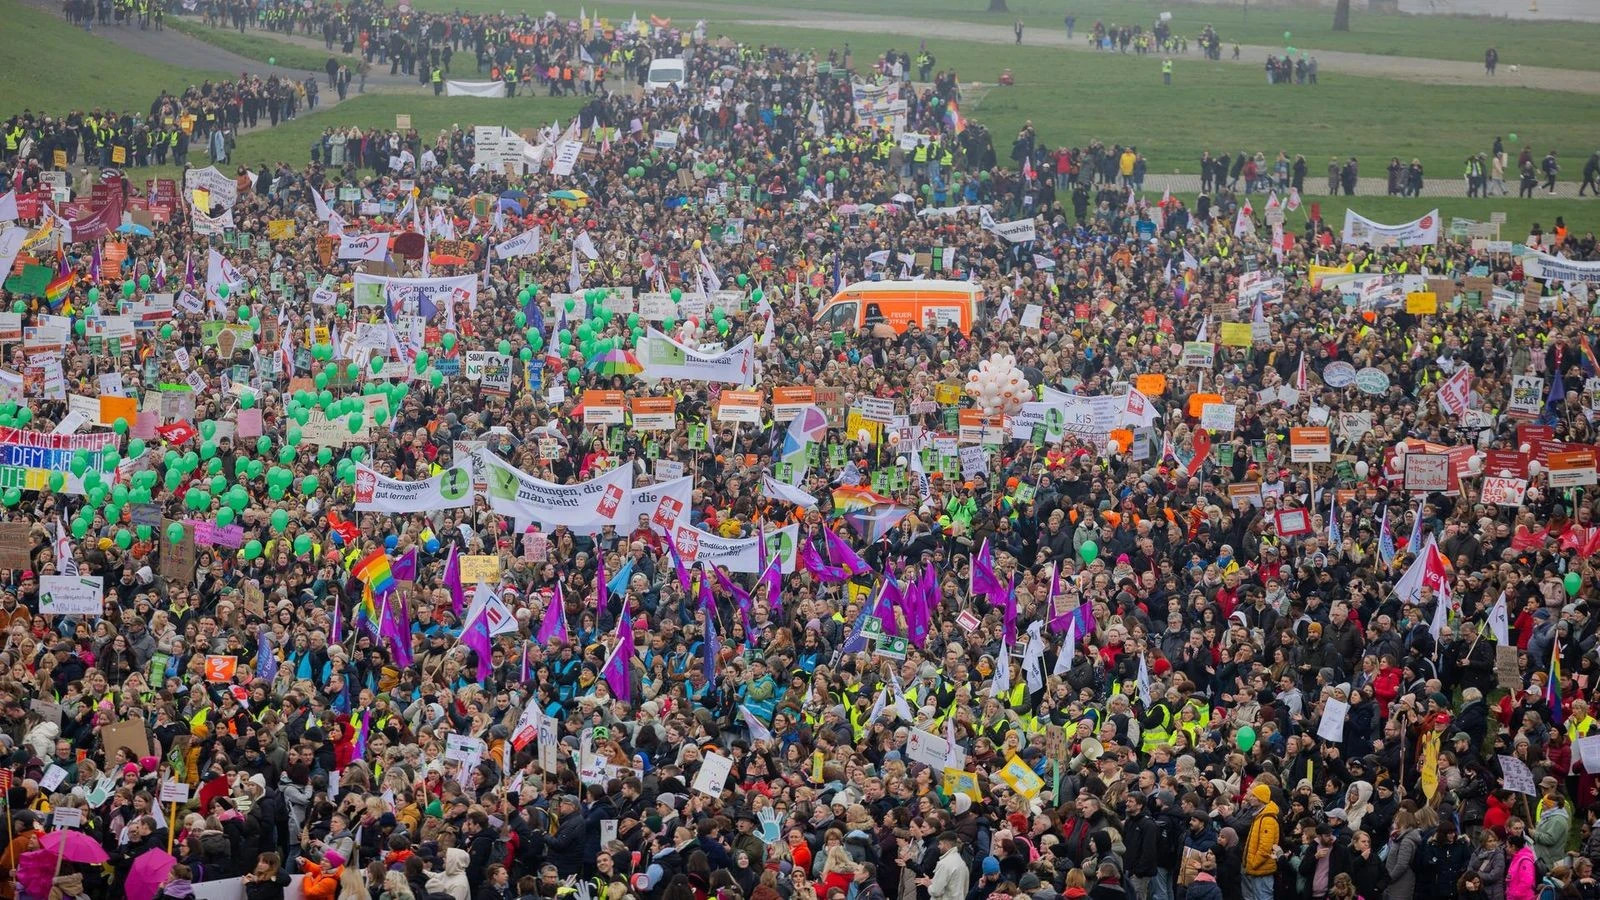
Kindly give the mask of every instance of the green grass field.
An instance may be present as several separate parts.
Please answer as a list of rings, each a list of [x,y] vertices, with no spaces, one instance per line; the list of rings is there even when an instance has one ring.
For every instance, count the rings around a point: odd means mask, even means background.
[[[1026,46],[997,55],[992,46],[933,41],[927,45],[941,67],[954,67],[963,81],[996,82],[1004,67],[1012,70],[1017,85],[989,90],[979,102],[962,105],[964,114],[989,126],[1002,159],[1023,122],[1031,120],[1047,145],[1086,146],[1092,139],[1135,144],[1149,158],[1152,173],[1197,172],[1201,152],[1265,151],[1270,161],[1279,150],[1306,155],[1312,174],[1320,173],[1330,155],[1358,156],[1367,175],[1379,174],[1390,157],[1419,158],[1433,177],[1457,177],[1466,154],[1490,150],[1494,136],[1515,133],[1541,157],[1547,149],[1557,149],[1568,179],[1576,177],[1585,158],[1600,146],[1600,97],[1514,88],[1478,89],[1329,75],[1317,86],[1269,86],[1254,69],[1206,62],[1195,56],[1177,59],[1173,87],[1162,86],[1159,56],[1069,54]],[[842,47],[845,36],[837,32],[738,25],[727,30],[735,40],[763,40],[825,51]],[[907,48],[907,42],[892,37],[869,35],[849,38],[858,68],[888,48]]]
[[[28,109],[56,114],[96,108],[145,112],[163,89],[176,92],[208,78],[226,78],[226,73],[198,71],[158,61],[120,48],[66,24],[62,18],[10,0],[0,0],[0,69],[0,117]]]
[[[1076,17],[1077,33],[1088,31],[1095,22],[1150,27],[1162,12],[1172,12],[1174,32],[1193,37],[1209,22],[1226,42],[1354,52],[1480,62],[1487,46],[1497,47],[1502,65],[1517,64],[1600,71],[1600,56],[1592,51],[1600,36],[1600,25],[1557,21],[1529,22],[1482,17],[1378,15],[1360,11],[1366,4],[1356,0],[1349,33],[1332,32],[1332,11],[1298,8],[1271,8],[1241,3],[1175,3],[1158,0],[1009,0],[1010,13],[989,13],[987,0],[810,0],[804,3],[764,4],[743,0],[659,0],[638,11],[670,16],[689,24],[702,17],[714,26],[734,20],[759,18],[785,11],[812,14],[835,12],[963,21],[1006,26],[1021,18],[1032,29],[1064,29],[1063,18],[1069,9]],[[422,8],[498,13],[506,7],[498,0],[418,0]],[[577,16],[579,4],[562,1],[545,5],[563,16]],[[599,7],[614,23],[626,20],[632,9]],[[590,2],[583,7],[593,14],[598,5]]]
[[[327,60],[331,54],[354,71],[358,62],[356,58],[302,46],[271,36],[267,32],[251,29],[243,33],[231,29],[207,27],[200,19],[171,16],[166,19],[167,26],[223,49],[247,58],[291,68],[323,74]]]

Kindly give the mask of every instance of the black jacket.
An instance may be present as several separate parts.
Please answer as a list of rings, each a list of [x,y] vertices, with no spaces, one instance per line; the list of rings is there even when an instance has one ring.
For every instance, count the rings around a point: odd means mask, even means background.
[[[1125,820],[1123,837],[1126,849],[1124,859],[1128,873],[1143,877],[1154,876],[1160,864],[1161,828],[1159,821],[1141,811]]]
[[[547,863],[555,865],[561,877],[579,874],[584,864],[585,836],[585,820],[582,814],[575,814],[562,819],[559,823],[555,834],[546,839]]]

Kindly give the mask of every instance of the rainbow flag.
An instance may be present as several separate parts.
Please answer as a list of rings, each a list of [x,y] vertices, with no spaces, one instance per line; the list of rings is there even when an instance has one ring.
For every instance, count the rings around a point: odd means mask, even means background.
[[[45,297],[47,304],[53,309],[60,307],[70,289],[75,285],[79,276],[74,272],[70,271],[59,275],[46,286]]]
[[[1564,713],[1559,683],[1560,679],[1559,645],[1553,647],[1548,681],[1545,691],[1545,700],[1550,710],[1552,724],[1559,727],[1564,723]]]
[[[368,587],[371,596],[378,596],[393,590],[396,584],[389,559],[385,551],[379,548],[369,553],[355,564],[351,569],[351,574]],[[378,621],[375,607],[371,612],[373,621]],[[364,596],[364,603],[368,602]]]
[[[945,121],[954,134],[960,134],[966,129],[966,121],[961,114],[956,100],[952,99],[947,104],[945,112]]]
[[[1585,375],[1592,376],[1600,376],[1600,361],[1596,357],[1589,340],[1586,334],[1581,334],[1579,344],[1581,368]]]

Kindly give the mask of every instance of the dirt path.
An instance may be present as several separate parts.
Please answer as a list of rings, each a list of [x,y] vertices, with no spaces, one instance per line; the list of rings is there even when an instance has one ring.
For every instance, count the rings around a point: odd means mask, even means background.
[[[1486,77],[1480,63],[1331,51],[1310,51],[1317,57],[1321,73],[1332,72],[1432,84],[1538,88],[1600,95],[1600,77],[1593,72],[1524,66],[1516,73],[1503,64],[1494,78]],[[1006,45],[1015,44],[1011,23],[988,24],[932,19],[911,20],[893,17],[829,12],[822,23],[814,17],[751,6],[715,6],[674,2],[674,6],[699,7],[718,16],[710,21],[726,21],[725,16],[741,16],[731,24],[894,35]],[[1023,46],[1056,48],[1094,54],[1081,32],[1069,42],[1063,29],[1029,29],[1024,35]],[[1223,61],[1261,70],[1268,56],[1282,52],[1282,48],[1242,44],[1240,59]],[[1184,64],[1204,64],[1198,56],[1191,55]]]

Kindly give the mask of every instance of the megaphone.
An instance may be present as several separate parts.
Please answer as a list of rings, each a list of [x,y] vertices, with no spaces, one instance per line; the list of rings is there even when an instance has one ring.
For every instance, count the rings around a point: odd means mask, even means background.
[[[1087,737],[1080,744],[1080,752],[1069,761],[1069,769],[1079,769],[1087,763],[1096,761],[1104,755],[1105,751],[1101,742],[1097,738]]]

